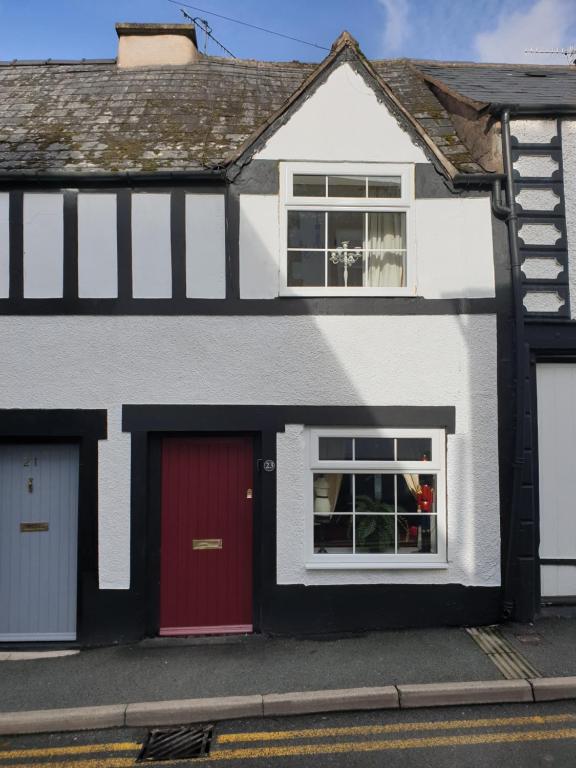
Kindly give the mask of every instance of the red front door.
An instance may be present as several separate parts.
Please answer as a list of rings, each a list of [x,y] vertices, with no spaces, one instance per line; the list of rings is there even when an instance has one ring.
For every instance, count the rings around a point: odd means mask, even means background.
[[[235,632],[248,632],[252,630],[252,530],[253,452],[251,439],[247,437],[187,437],[164,439],[162,450],[162,487],[160,635],[209,634]]]

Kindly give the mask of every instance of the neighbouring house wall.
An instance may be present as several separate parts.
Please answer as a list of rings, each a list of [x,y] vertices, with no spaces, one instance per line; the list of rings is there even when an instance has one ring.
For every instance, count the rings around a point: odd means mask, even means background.
[[[496,323],[493,315],[449,316],[156,317],[152,316],[0,317],[0,352],[4,373],[0,380],[0,400],[3,408],[70,409],[108,409],[108,439],[99,442],[99,576],[101,588],[125,590],[130,586],[130,436],[120,430],[122,404],[233,404],[455,406],[457,432],[448,439],[448,496],[449,568],[442,571],[401,572],[386,571],[331,574],[330,583],[456,583],[493,586],[499,583],[499,521],[497,475]],[[301,551],[303,521],[301,436],[296,426],[278,437],[278,570],[281,583],[329,583],[325,574],[304,572]]]
[[[515,196],[518,218],[518,238],[524,285],[524,307],[528,315],[569,316],[568,286],[568,266],[566,256],[566,230],[564,216],[564,190],[562,180],[562,139],[559,120],[554,119],[512,119],[511,124],[512,150]]]
[[[571,310],[571,319],[576,319],[576,120],[563,120],[562,125],[562,154],[564,177],[564,186],[568,255],[568,264],[569,290]]]

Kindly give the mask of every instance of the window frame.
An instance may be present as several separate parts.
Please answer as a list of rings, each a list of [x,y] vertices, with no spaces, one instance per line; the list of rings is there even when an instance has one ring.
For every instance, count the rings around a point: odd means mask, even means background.
[[[410,296],[416,294],[415,253],[415,241],[413,220],[414,182],[414,165],[383,163],[324,163],[293,162],[280,164],[280,296],[364,296]],[[402,287],[316,286],[288,286],[287,255],[288,214],[289,210],[328,211],[403,212],[406,218],[406,285]],[[397,176],[401,178],[401,198],[326,198],[298,196],[293,196],[293,176],[302,174],[323,175]]]
[[[444,429],[428,429],[412,428],[390,429],[385,428],[361,429],[329,427],[331,428],[309,428],[307,435],[307,467],[305,487],[305,502],[306,570],[410,569],[440,569],[448,567],[447,554],[446,460],[446,433]],[[324,470],[352,474],[398,474],[404,472],[420,472],[424,470],[436,476],[436,500],[437,553],[411,554],[355,554],[314,553],[314,474]],[[432,459],[428,461],[344,461],[319,459],[319,437],[394,438],[430,438],[432,442]]]

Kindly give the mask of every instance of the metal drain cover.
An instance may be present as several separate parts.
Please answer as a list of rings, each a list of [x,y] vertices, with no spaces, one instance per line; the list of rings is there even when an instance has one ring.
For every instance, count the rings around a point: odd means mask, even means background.
[[[183,727],[164,729],[154,729],[149,732],[136,761],[142,762],[200,758],[206,757],[209,753],[214,726],[210,725],[199,728]]]

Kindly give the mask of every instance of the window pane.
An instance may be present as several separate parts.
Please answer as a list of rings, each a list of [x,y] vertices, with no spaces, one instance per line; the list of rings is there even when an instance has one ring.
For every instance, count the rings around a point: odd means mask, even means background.
[[[328,213],[328,248],[348,248],[363,247],[364,241],[364,213],[353,211],[336,211]]]
[[[290,251],[287,255],[287,286],[325,286],[325,253],[322,251],[314,251],[310,252],[300,251]]]
[[[366,197],[366,177],[362,176],[328,176],[328,196],[331,197],[357,198],[358,197],[362,198]]]
[[[314,552],[320,554],[344,554],[353,552],[353,538],[352,525],[353,517],[350,515],[334,515],[329,517],[319,516],[314,516]]]
[[[326,177],[322,175],[295,175],[293,177],[293,196],[318,197],[326,197]]]
[[[423,514],[418,514],[414,515],[399,515],[397,519],[398,551],[399,554],[418,553],[437,553],[437,520],[435,516]]]
[[[398,474],[397,496],[398,512],[410,512],[436,513],[436,476],[432,475],[412,473]]]
[[[355,454],[356,460],[385,460],[389,461],[394,460],[394,438],[356,438],[355,443]]]
[[[395,509],[394,494],[394,474],[355,474],[355,492],[356,512],[389,513],[394,513]]]
[[[330,516],[336,512],[352,512],[353,507],[352,502],[352,476],[347,474],[337,473],[315,473],[313,482],[314,490],[314,512],[316,516],[321,515]]]
[[[386,252],[368,253],[368,264],[366,280],[366,286],[379,288],[384,287],[402,287],[406,285],[406,277],[405,262],[406,254],[403,252]]]
[[[368,197],[373,198],[401,198],[401,177],[397,176],[384,177],[370,176],[368,179]]]
[[[356,553],[377,553],[379,554],[395,552],[395,515],[363,515],[355,517]]]
[[[428,461],[432,459],[432,442],[430,438],[398,438],[397,455],[398,460],[409,461]]]
[[[324,213],[320,211],[288,211],[288,247],[293,248],[325,248],[325,228]]]
[[[364,257],[362,252],[329,251],[328,256],[328,285],[338,287],[362,287],[364,274]]]
[[[319,437],[319,460],[351,460],[353,456],[353,442],[352,438],[328,437]]]
[[[368,237],[367,248],[370,250],[401,250],[406,248],[406,214],[402,212],[397,213],[391,212],[368,212]]]

